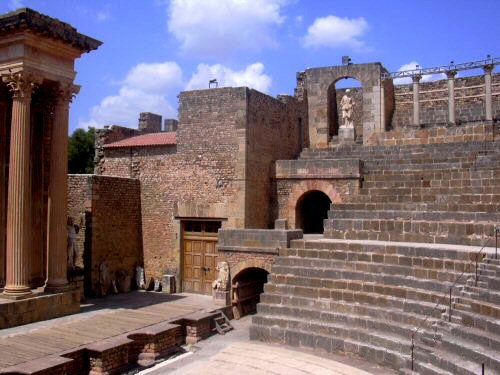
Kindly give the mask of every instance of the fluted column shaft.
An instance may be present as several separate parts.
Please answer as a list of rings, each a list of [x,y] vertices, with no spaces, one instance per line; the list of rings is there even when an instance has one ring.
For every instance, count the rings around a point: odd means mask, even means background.
[[[485,77],[484,75],[485,83],[485,119],[488,121],[492,121],[493,119],[492,104],[492,71],[494,67],[493,65],[485,65],[484,67]]]
[[[419,109],[420,108],[419,103],[419,82],[422,77],[420,75],[416,75],[412,77],[413,81],[413,122],[415,126],[420,126]]]
[[[29,284],[31,240],[31,184],[30,161],[30,147],[31,143],[30,134],[30,116],[31,96],[34,85],[30,79],[23,73],[15,73],[6,80],[13,94],[13,103],[12,112],[8,192],[7,219],[6,284],[3,292],[5,296],[13,298],[24,298],[32,294]]]
[[[456,121],[455,116],[455,97],[454,93],[455,87],[455,76],[458,72],[455,70],[451,70],[446,73],[447,74],[448,82],[448,123],[451,124],[455,124]]]
[[[48,224],[48,277],[45,289],[48,292],[57,292],[65,290],[68,286],[67,273],[67,183],[68,161],[68,134],[69,106],[73,93],[71,84],[59,90],[54,112],[54,117],[51,144],[50,178],[49,187],[48,212],[49,217]]]

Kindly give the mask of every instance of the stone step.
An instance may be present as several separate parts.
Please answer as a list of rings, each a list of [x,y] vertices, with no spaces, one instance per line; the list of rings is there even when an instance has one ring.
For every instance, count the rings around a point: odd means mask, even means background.
[[[402,219],[405,220],[432,221],[451,221],[484,222],[489,222],[500,223],[500,212],[483,213],[479,212],[464,212],[442,211],[425,211],[403,210],[370,210],[340,209],[334,205],[328,213],[328,219],[373,219],[396,220]]]
[[[459,342],[463,340],[469,340],[483,347],[486,347],[500,354],[500,338],[499,336],[487,331],[467,327],[463,325],[451,324],[450,330],[450,334],[456,337]]]
[[[448,291],[453,282],[436,280],[402,275],[391,275],[380,272],[369,272],[366,270],[357,270],[331,267],[321,268],[275,265],[273,266],[269,281],[279,283],[288,283],[292,282],[296,285],[313,286],[320,285],[328,288],[331,285],[335,286],[335,280],[350,280],[354,282],[366,282],[380,284],[386,286],[393,286],[410,287],[441,293]],[[460,286],[460,282],[465,283],[466,279],[464,277],[457,282]]]
[[[489,194],[500,195],[500,186],[462,186],[440,187],[390,187],[386,186],[370,188],[363,186],[359,194],[362,195],[375,195],[408,196],[415,196],[419,195],[426,196],[432,196],[470,194]]]
[[[414,313],[401,308],[393,307],[388,308],[385,306],[380,307],[373,304],[367,304],[356,302],[339,301],[330,299],[313,299],[308,297],[288,296],[284,296],[276,294],[265,293],[261,295],[261,302],[258,306],[258,311],[265,313],[269,313],[264,306],[271,306],[276,305],[314,309],[321,311],[337,311],[352,315],[367,316],[381,320],[387,320],[393,323],[408,325],[414,327],[421,325],[430,329],[433,325],[442,323],[441,317],[434,316],[429,318],[425,315]]]
[[[467,298],[492,303],[500,306],[500,292],[497,290],[472,286],[466,286],[466,292],[463,292],[464,297]]]
[[[257,340],[288,345],[294,347],[303,347],[330,352],[337,352],[354,354],[374,362],[397,369],[404,367],[408,367],[409,356],[405,353],[391,350],[377,344],[375,345],[365,340],[358,340],[351,338],[347,338],[337,337],[336,333],[330,334],[326,333],[327,326],[319,324],[313,325],[309,324],[308,329],[300,329],[299,327],[307,326],[304,322],[295,320],[281,319],[280,323],[287,326],[284,328],[276,324],[271,324],[276,317],[266,318],[268,317],[260,317],[261,321],[271,325],[265,325],[253,323],[250,329],[250,339]]]
[[[395,172],[407,171],[410,172],[425,170],[457,169],[466,169],[470,168],[474,166],[474,161],[472,160],[452,162],[434,162],[428,159],[428,161],[416,164],[413,164],[410,162],[404,164],[388,163],[381,164],[383,163],[376,164],[366,161],[364,163],[364,170],[373,173],[385,172],[389,170]]]
[[[366,195],[362,194],[353,196],[351,199],[358,203],[435,203],[439,203],[443,202],[449,204],[498,204],[500,201],[500,194],[474,194],[466,193],[464,194],[432,194],[424,195],[420,194],[414,195],[393,195],[395,196],[387,195]]]
[[[442,349],[435,349],[434,351],[421,353],[417,350],[416,352],[416,356],[418,363],[428,363],[447,372],[449,372],[455,375],[477,375],[481,373],[481,364],[469,359]],[[495,372],[491,372],[491,374],[495,374]]]
[[[298,248],[287,249],[290,251],[289,255],[296,256],[298,250],[304,249],[309,251],[308,255],[301,253],[298,255],[302,256],[317,257],[329,259],[328,252],[343,251],[348,251],[360,253],[358,260],[365,261],[373,261],[369,258],[363,258],[361,254],[368,253],[410,256],[414,258],[432,258],[445,261],[461,261],[466,262],[471,261],[475,261],[477,254],[483,247],[477,246],[468,246],[444,244],[429,244],[413,242],[404,243],[384,241],[348,240],[322,238],[318,239],[295,240],[291,241],[291,246]],[[433,267],[430,263],[426,263],[426,267],[442,268],[442,264],[438,261]],[[445,263],[445,267],[447,270],[452,263]],[[483,249],[483,253],[495,249]],[[414,265],[420,265],[416,259]],[[348,259],[344,257],[338,259]]]
[[[347,252],[347,256],[345,260],[333,260],[298,257],[281,257],[277,258],[273,267],[280,266],[295,266],[312,267],[316,269],[326,268],[347,269],[358,271],[390,275],[408,276],[423,279],[434,280],[454,283],[463,270],[465,265],[469,273],[474,272],[473,264],[461,262],[445,261],[440,260],[438,268],[433,265],[438,266],[438,260],[436,260],[436,265],[433,259],[429,259],[415,258],[415,263],[412,257],[398,256],[391,255],[386,257],[382,255],[374,254],[362,254],[351,252]],[[369,259],[371,261],[359,261],[358,258]],[[466,280],[468,275],[463,275],[461,279]]]
[[[460,300],[461,304],[456,308],[459,310],[463,310],[459,307],[464,304],[469,306],[468,311],[474,312],[474,313],[500,320],[500,306],[496,304],[479,300],[462,297]]]
[[[421,174],[414,175],[414,178],[402,180],[393,175],[392,178],[381,180],[371,180],[370,177],[375,176],[368,174],[365,177],[362,185],[363,189],[384,188],[441,188],[464,187],[500,187],[500,178],[486,178],[482,179],[470,178],[466,178],[454,179],[441,176],[435,178],[432,174],[424,178]]]
[[[323,333],[335,334],[338,337],[358,339],[367,339],[368,342],[375,344],[375,340],[379,340],[378,344],[392,350],[403,352],[410,352],[411,336],[414,331],[414,327],[398,324],[396,325],[386,320],[379,320],[364,316],[356,316],[334,312],[319,311],[311,309],[285,307],[278,305],[261,307],[259,303],[259,314],[253,318],[253,322],[262,325],[269,325],[271,319],[275,317],[281,317],[285,321],[292,320],[304,322],[304,325],[311,324],[320,324],[327,327]],[[282,321],[276,323],[283,328],[288,328]],[[395,342],[391,340],[387,340],[386,336],[395,337]],[[260,317],[266,317],[266,322]],[[372,335],[373,340],[369,339]]]
[[[340,301],[365,303],[377,306],[384,306],[388,308],[394,307],[418,314],[426,315],[430,314],[436,318],[440,318],[448,303],[446,297],[434,294],[426,296],[424,291],[419,292],[421,298],[403,293],[399,290],[394,290],[398,293],[389,293],[395,289],[381,286],[379,286],[376,292],[373,284],[367,283],[362,284],[351,282],[346,282],[343,285],[339,279],[336,288],[330,288],[306,287],[302,286],[266,283],[264,287],[265,293],[278,294],[276,295],[289,296],[308,297],[313,299],[328,298]],[[436,309],[436,301],[429,301],[433,299],[439,299],[443,304]]]
[[[487,369],[500,369],[500,357],[497,350],[492,350],[491,348],[483,346],[464,338],[445,334],[441,337],[442,347],[448,352],[452,352],[458,354],[462,357],[480,364],[485,363]]]
[[[324,234],[326,238],[388,241],[436,243],[469,245],[482,246],[492,239],[495,228],[495,223],[483,222],[468,223],[462,222],[438,221],[400,220],[396,221],[390,220],[364,219],[326,219],[324,226]]]
[[[447,169],[443,170],[424,170],[407,172],[386,170],[381,173],[380,172],[370,173],[370,171],[365,171],[364,176],[364,181],[374,183],[378,182],[385,183],[390,182],[409,183],[437,181],[442,181],[448,184],[453,181],[465,181],[469,182],[475,186],[481,186],[493,180],[500,178],[500,165],[496,168],[492,168],[488,170],[465,169],[457,170],[451,170]]]
[[[424,363],[418,362],[414,364],[416,370],[419,372],[413,372],[417,374],[428,375],[455,375],[452,373],[444,370],[429,363]]]
[[[452,315],[453,321],[464,326],[488,332],[495,335],[500,336],[500,320],[496,319],[483,315],[472,312],[460,310],[454,310]]]
[[[386,210],[391,211],[398,211],[443,212],[447,212],[482,213],[497,213],[500,209],[500,204],[480,204],[462,203],[416,202],[418,203],[410,202],[354,202],[335,203],[331,205],[330,210],[365,210],[382,211]]]

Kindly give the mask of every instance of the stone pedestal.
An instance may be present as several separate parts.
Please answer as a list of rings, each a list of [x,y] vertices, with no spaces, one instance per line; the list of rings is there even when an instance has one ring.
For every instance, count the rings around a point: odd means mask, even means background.
[[[354,128],[350,128],[344,127],[341,126],[339,129],[339,133],[338,138],[340,143],[354,143],[355,141],[355,130]]]
[[[164,274],[162,280],[162,292],[166,294],[172,294],[176,292],[175,276],[174,275]]]
[[[222,291],[214,290],[213,293],[213,303],[217,306],[228,306],[230,303],[230,292],[228,291]]]

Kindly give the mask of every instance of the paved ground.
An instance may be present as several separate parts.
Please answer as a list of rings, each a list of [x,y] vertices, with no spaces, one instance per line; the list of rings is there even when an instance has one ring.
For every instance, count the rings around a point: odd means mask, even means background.
[[[126,294],[112,296],[102,299],[91,300],[83,306],[81,313],[55,319],[2,330],[0,332],[0,369],[71,349],[107,338],[115,336],[150,325],[180,317],[196,311],[214,309],[211,298],[207,296],[185,294],[167,295],[159,293],[134,292]]]
[[[248,331],[251,321],[251,317],[246,317],[238,321],[232,321],[235,329],[224,336],[216,335],[199,343],[195,347],[185,348],[190,351],[171,360],[163,362],[153,368],[140,372],[141,375],[196,375],[203,374],[212,375],[256,374],[305,375],[309,374],[328,375],[389,375],[397,373],[356,358],[332,354],[320,353],[255,342],[249,340]]]

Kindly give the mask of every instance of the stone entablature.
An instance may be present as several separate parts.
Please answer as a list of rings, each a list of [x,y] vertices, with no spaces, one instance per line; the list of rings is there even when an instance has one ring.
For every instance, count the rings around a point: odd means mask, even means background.
[[[362,178],[363,164],[362,160],[358,159],[318,159],[304,160],[298,159],[300,160],[280,160],[276,162],[276,179],[345,179]]]

